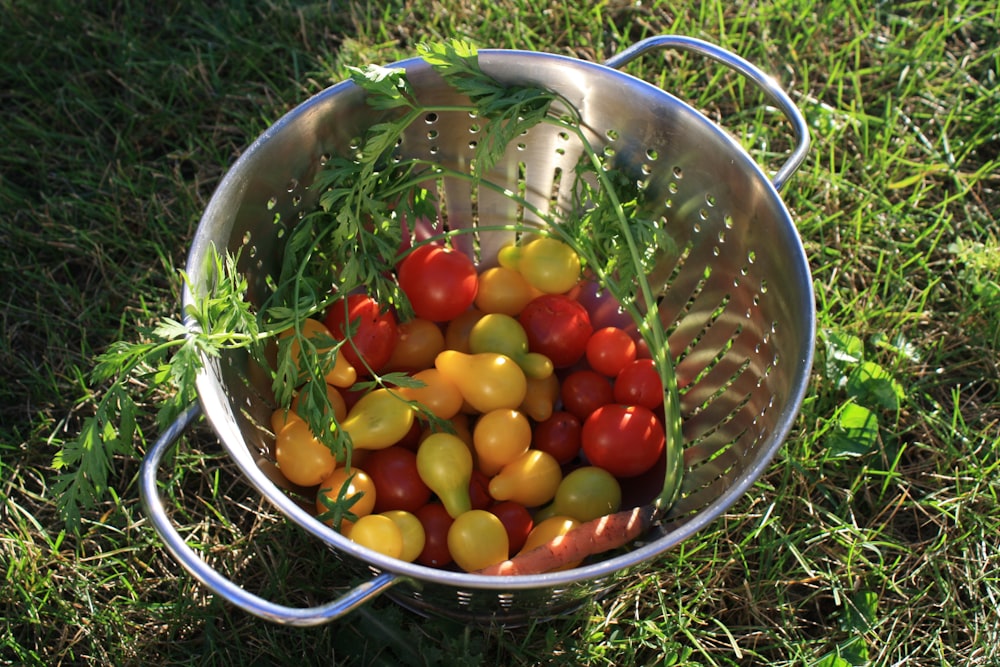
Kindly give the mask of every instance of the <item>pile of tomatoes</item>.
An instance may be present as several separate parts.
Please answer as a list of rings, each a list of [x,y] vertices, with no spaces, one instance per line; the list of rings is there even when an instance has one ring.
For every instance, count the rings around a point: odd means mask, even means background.
[[[543,543],[589,520],[620,510],[623,481],[645,474],[662,458],[665,440],[662,416],[663,389],[657,371],[633,325],[594,283],[582,277],[580,260],[570,247],[555,239],[540,237],[499,251],[498,265],[479,272],[466,254],[439,244],[421,244],[402,255],[394,273],[416,316],[403,322],[367,294],[352,294],[330,305],[324,319],[302,323],[307,336],[344,341],[326,375],[327,392],[339,426],[351,436],[352,454],[349,468],[318,441],[295,410],[276,410],[272,419],[277,464],[290,482],[317,489],[317,511],[321,519],[328,517],[332,499],[355,498],[339,528],[351,540],[393,557],[430,566],[476,571]],[[358,380],[390,372],[405,373],[418,382],[361,391],[354,389]]]

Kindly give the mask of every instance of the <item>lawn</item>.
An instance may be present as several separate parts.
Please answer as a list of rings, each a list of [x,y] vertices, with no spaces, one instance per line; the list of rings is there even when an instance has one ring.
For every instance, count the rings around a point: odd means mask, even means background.
[[[500,0],[481,7],[462,0],[358,2],[3,2],[0,14],[0,165],[0,323],[0,502],[0,664],[385,665],[998,665],[1000,655],[1000,231],[1000,8],[985,0],[889,2],[725,2],[721,0],[576,3]],[[247,615],[209,593],[167,555],[139,507],[136,473],[141,455],[156,437],[154,403],[142,404],[134,450],[117,455],[108,492],[82,511],[80,532],[67,530],[56,498],[56,454],[75,437],[106,388],[88,377],[96,357],[117,339],[133,340],[163,317],[179,315],[179,274],[201,213],[224,172],[255,138],[294,105],[347,76],[347,67],[411,57],[418,43],[461,36],[483,47],[520,48],[603,61],[645,36],[676,33],[703,38],[741,55],[776,77],[805,115],[814,139],[808,159],[781,190],[806,247],[817,300],[819,338],[808,395],[786,445],[750,493],[704,531],[628,576],[615,594],[556,619],[507,630],[419,618],[380,599],[328,627],[286,628]],[[258,595],[293,606],[321,604],[347,586],[328,550],[285,521],[241,477],[206,426],[184,438],[162,477],[187,540],[220,570]],[[680,96],[737,136],[765,169],[780,167],[791,137],[754,88],[693,56],[644,57],[626,70]]]

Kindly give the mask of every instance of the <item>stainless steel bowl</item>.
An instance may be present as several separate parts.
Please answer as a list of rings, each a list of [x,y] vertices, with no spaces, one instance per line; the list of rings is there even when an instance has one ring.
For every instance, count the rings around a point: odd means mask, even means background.
[[[470,620],[511,623],[554,616],[613,587],[627,572],[646,571],[655,576],[655,557],[703,529],[740,498],[761,475],[788,434],[801,403],[811,367],[815,334],[815,312],[810,272],[795,225],[777,192],[807,154],[808,132],[803,118],[787,95],[763,72],[739,57],[701,40],[665,35],[640,42],[603,65],[534,51],[481,50],[481,68],[503,82],[536,84],[556,91],[578,108],[595,146],[613,148],[615,166],[645,179],[648,201],[662,202],[662,215],[677,244],[650,276],[651,285],[663,295],[660,308],[679,376],[688,379],[681,393],[686,448],[683,492],[669,515],[629,549],[567,571],[533,576],[493,577],[434,569],[392,559],[357,545],[320,523],[273,463],[271,435],[265,425],[274,406],[267,377],[242,354],[207,360],[197,382],[200,401],[158,439],[142,464],[141,489],[148,516],[174,557],[209,588],[246,611],[280,623],[306,625],[332,621],[380,592],[413,610]],[[369,580],[326,606],[303,609],[288,608],[256,597],[214,571],[183,540],[170,521],[158,495],[156,478],[163,454],[202,411],[242,474],[284,515],[333,549],[346,572]],[[276,273],[286,232],[314,204],[317,194],[308,187],[326,158],[345,149],[376,119],[359,88],[347,81],[323,91],[288,113],[254,142],[224,177],[202,217],[186,265],[192,283],[185,304],[211,284],[210,248],[242,250],[242,269],[250,280],[252,300],[264,299],[267,275]],[[788,119],[797,141],[785,165],[771,178],[727,132],[675,96],[617,69],[638,56],[661,49],[691,51],[739,72],[762,89]],[[556,130],[540,125],[516,143],[488,178],[516,192],[521,186],[542,209],[567,197],[564,173],[571,173],[578,156]],[[402,152],[466,169],[476,136],[476,120],[459,113],[433,116],[404,136]],[[485,190],[473,192],[466,181],[448,180],[442,186],[449,226],[508,222],[518,213],[509,199]],[[401,62],[419,98],[443,104],[462,101],[421,59]],[[482,232],[483,257],[510,239],[504,232]]]

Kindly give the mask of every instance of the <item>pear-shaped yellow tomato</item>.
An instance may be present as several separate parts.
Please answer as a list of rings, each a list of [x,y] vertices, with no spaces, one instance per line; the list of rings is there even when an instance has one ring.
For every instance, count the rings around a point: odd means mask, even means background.
[[[386,365],[386,369],[392,371],[415,372],[432,367],[436,355],[445,349],[445,339],[443,331],[437,324],[425,319],[417,318],[397,324],[398,338],[389,360]]]
[[[489,493],[496,501],[513,500],[527,507],[537,507],[549,502],[554,497],[562,478],[561,467],[553,456],[540,450],[530,449],[513,461],[504,466],[497,475],[490,480]]]
[[[521,246],[506,246],[498,252],[499,265],[519,271],[527,282],[542,292],[550,294],[559,294],[567,292],[579,282],[581,269],[580,256],[569,246],[556,238],[538,237]]]
[[[499,313],[487,313],[469,331],[469,353],[495,352],[510,357],[520,366],[528,378],[543,379],[553,374],[553,364],[549,358],[541,354],[529,351],[528,338],[523,326],[512,316]]]
[[[475,425],[473,431],[473,440],[478,468],[489,477],[500,471],[502,467],[523,455],[530,448],[532,433],[531,426],[526,416],[517,410],[505,409],[497,409],[482,415]]]
[[[364,395],[350,410],[345,419],[341,421],[341,428],[350,435],[353,449],[372,450],[383,449],[397,443],[409,432],[414,420],[414,411],[404,398],[385,388],[378,388]]]
[[[332,473],[337,463],[330,449],[317,439],[305,421],[297,416],[288,420],[275,436],[275,458],[281,471],[291,483],[306,487],[315,486]]]
[[[422,407],[441,419],[449,420],[459,413],[463,405],[464,398],[456,385],[436,368],[428,368],[413,374],[412,378],[422,383],[421,387],[399,389],[399,394],[409,400],[418,402]]]
[[[517,409],[523,401],[527,390],[526,376],[520,366],[509,357],[505,355],[494,353],[467,354],[453,350],[446,350],[435,358],[435,367],[457,386],[466,402],[479,412],[483,413],[502,408]]]
[[[516,270],[501,266],[488,268],[479,275],[479,288],[475,302],[476,307],[485,313],[500,313],[516,317],[530,301],[540,293]]]
[[[403,552],[404,545],[402,532],[394,521],[389,517],[379,514],[372,514],[359,518],[345,535],[351,540],[363,546],[393,558],[400,558]]]
[[[449,551],[455,563],[465,571],[472,572],[506,560],[509,554],[509,538],[502,522],[496,515],[484,510],[470,510],[458,516],[448,530],[447,541]]]
[[[329,351],[335,342],[325,324],[312,318],[303,319],[300,325],[303,337],[314,344],[317,354],[322,355]],[[324,370],[326,383],[342,388],[351,387],[357,380],[357,371],[346,358],[344,354],[338,352],[332,366]],[[295,339],[291,342],[289,352],[294,363],[298,366],[300,362],[301,348],[299,340]],[[279,334],[279,339],[293,335],[294,329],[290,328]]]
[[[468,446],[458,437],[448,433],[435,433],[430,435],[420,443],[417,452],[417,469],[419,477],[438,497],[450,515],[455,518],[472,508],[469,489],[473,468],[473,458]]]
[[[536,422],[543,422],[552,416],[555,404],[560,395],[560,385],[558,377],[554,374],[542,379],[527,378],[526,394],[519,409]]]
[[[316,512],[321,515],[329,511],[323,499],[334,501],[342,494],[345,499],[357,498],[350,506],[347,511],[359,518],[372,513],[376,500],[376,490],[374,482],[369,475],[355,465],[349,470],[345,467],[338,467],[320,483],[316,501]]]
[[[529,534],[520,553],[525,553],[545,544],[558,537],[565,535],[581,524],[578,520],[566,516],[552,516],[537,523]],[[581,561],[576,561],[552,571],[559,571],[571,569],[579,565]]]
[[[393,521],[399,529],[402,537],[402,548],[399,559],[412,563],[423,550],[426,542],[425,531],[421,522],[413,513],[403,510],[392,510],[381,513]]]

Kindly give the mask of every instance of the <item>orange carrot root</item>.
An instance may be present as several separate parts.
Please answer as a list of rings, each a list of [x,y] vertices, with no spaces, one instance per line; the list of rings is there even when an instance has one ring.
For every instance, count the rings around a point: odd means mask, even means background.
[[[605,552],[625,545],[645,532],[651,524],[654,513],[652,505],[645,505],[634,509],[603,516],[580,525],[565,535],[556,538],[528,552],[518,554],[513,558],[480,570],[478,574],[507,576],[539,574],[582,560],[588,556]]]

